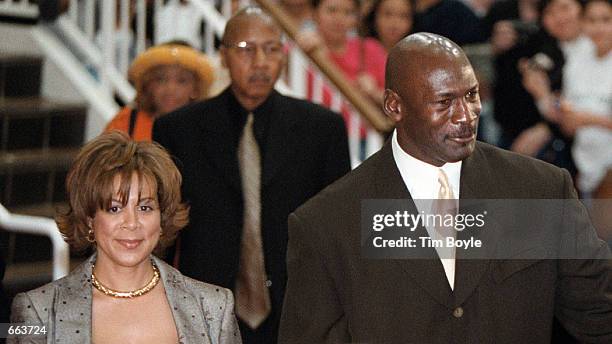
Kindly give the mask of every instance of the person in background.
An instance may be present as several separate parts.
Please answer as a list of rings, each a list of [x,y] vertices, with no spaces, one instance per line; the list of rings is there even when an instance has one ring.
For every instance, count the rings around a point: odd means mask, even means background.
[[[315,24],[313,20],[313,9],[312,4],[310,0],[280,0],[279,4],[287,14],[291,16],[295,22],[298,28],[302,30],[312,30],[315,28]]]
[[[134,139],[150,141],[152,136],[153,121],[161,116],[189,103],[205,98],[214,79],[213,68],[210,61],[205,55],[190,47],[178,44],[164,44],[150,48],[138,56],[132,64],[128,72],[130,80],[135,84],[136,92],[135,106],[126,106],[107,124],[106,131],[117,129],[126,132]]]
[[[482,20],[483,33],[484,37],[490,41],[493,54],[500,54],[510,49],[522,41],[528,35],[538,30],[537,20],[539,16],[538,13],[538,4],[539,0],[501,0],[493,3],[486,15]]]
[[[182,40],[186,42],[191,46],[198,50],[202,50],[202,29],[203,19],[202,15],[198,10],[191,2],[184,0],[171,0],[162,5],[155,14],[154,39],[155,45],[166,43],[170,41]]]
[[[60,232],[75,251],[82,251],[93,246],[94,254],[67,276],[34,290],[16,295],[12,305],[11,322],[46,326],[46,343],[175,343],[240,344],[241,340],[233,310],[234,300],[230,290],[190,279],[155,256],[152,251],[161,252],[172,243],[178,231],[188,223],[189,207],[181,201],[180,189],[182,178],[170,155],[156,143],[132,141],[125,133],[116,131],[98,136],[83,147],[77,156],[66,180],[66,189],[69,199],[68,209],[58,214],[56,219]],[[26,336],[9,337],[8,343],[31,343]]]
[[[407,0],[375,0],[363,21],[364,36],[373,38],[378,40],[387,52],[400,40],[412,32],[414,21],[414,9],[411,1]]]
[[[485,39],[482,33],[480,20],[472,10],[462,2],[457,0],[415,0],[415,20],[414,31],[417,32],[423,31],[438,34],[448,37],[461,46],[473,43],[479,43]]]
[[[581,35],[581,4],[576,0],[541,0],[538,10],[540,14],[540,30],[529,36],[527,40],[504,53],[496,56],[495,63],[496,73],[494,93],[495,100],[494,107],[495,117],[502,129],[499,145],[519,153],[535,157],[567,169],[574,177],[576,170],[571,154],[571,137],[563,133],[558,126],[544,113],[542,105],[537,102],[531,86],[539,74],[529,72],[537,70],[546,71],[552,92],[560,92],[563,87],[563,68],[566,62],[566,57],[585,43],[586,38]]]
[[[601,237],[612,247],[612,215],[609,202],[612,197],[612,2],[608,0],[588,0],[585,5],[583,20],[583,30],[593,43],[592,49],[582,52],[570,60],[564,73],[565,85],[563,95],[569,105],[563,109],[559,124],[569,133],[576,133],[572,152],[579,172],[578,187],[594,199],[592,206],[593,219]]]
[[[59,16],[67,11],[69,6],[69,0],[38,0],[39,14],[39,19],[44,22],[52,22],[56,20]]]
[[[491,7],[496,1],[497,0],[461,0],[465,5],[469,7],[478,18],[483,18],[488,12]]]
[[[377,104],[381,104],[384,84],[384,68],[386,53],[378,41],[372,38],[362,38],[351,33],[357,28],[359,5],[357,0],[313,0],[314,18],[316,25],[316,31],[301,31],[297,41],[301,48],[307,51],[317,48],[324,49],[330,60],[336,64],[349,80],[353,81],[363,93],[367,97]],[[309,76],[309,91],[312,92],[312,71]],[[324,99],[322,103],[330,107],[331,99]]]
[[[605,199],[612,198],[612,126],[612,6],[610,0],[590,0],[585,3],[582,18],[583,33],[590,39],[581,39],[576,49],[569,50],[563,70],[563,87],[559,98],[551,89],[551,82],[546,73],[535,69],[525,68],[527,88],[540,106],[544,116],[559,126],[566,135],[575,137],[571,151],[578,170],[577,185],[583,197],[594,198],[593,207],[599,207],[597,199]],[[612,221],[608,212],[594,211],[593,214],[600,230],[600,236],[606,240],[611,240],[610,225]]]
[[[153,139],[163,145],[179,162],[184,179],[183,196],[191,206],[190,224],[181,234],[176,255],[180,271],[193,278],[211,282],[234,290],[236,297],[236,313],[244,342],[256,344],[276,343],[286,280],[287,216],[298,206],[350,170],[347,133],[342,118],[332,111],[306,101],[285,96],[273,89],[286,62],[280,30],[271,17],[257,7],[245,7],[227,21],[220,51],[222,62],[229,70],[231,84],[218,96],[183,107],[154,122]]]

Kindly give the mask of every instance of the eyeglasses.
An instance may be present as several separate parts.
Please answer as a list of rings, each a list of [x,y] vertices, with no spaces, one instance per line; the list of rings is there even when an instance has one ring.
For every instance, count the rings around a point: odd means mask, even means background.
[[[228,45],[226,47],[235,49],[240,56],[251,59],[255,58],[258,48],[261,48],[266,58],[275,59],[282,57],[283,53],[283,45],[279,42],[271,42],[265,43],[260,45],[252,42],[240,41],[240,42]]]

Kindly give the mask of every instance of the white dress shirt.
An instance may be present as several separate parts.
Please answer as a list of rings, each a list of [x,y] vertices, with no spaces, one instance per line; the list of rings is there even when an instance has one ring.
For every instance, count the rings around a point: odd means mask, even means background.
[[[440,184],[438,180],[439,169],[442,169],[446,174],[455,198],[459,199],[460,189],[460,178],[462,162],[451,163],[447,163],[440,167],[435,166],[422,161],[406,153],[400,146],[397,139],[397,131],[394,131],[392,139],[392,150],[394,159],[404,182],[413,199],[425,199],[430,200],[438,198],[438,193],[440,189]],[[447,279],[451,288],[454,289],[455,266],[455,258],[442,258],[441,262],[444,268]],[[432,232],[436,229],[426,227],[430,237],[434,237]],[[418,209],[419,204],[416,204],[419,212],[423,211],[429,213],[432,209]]]

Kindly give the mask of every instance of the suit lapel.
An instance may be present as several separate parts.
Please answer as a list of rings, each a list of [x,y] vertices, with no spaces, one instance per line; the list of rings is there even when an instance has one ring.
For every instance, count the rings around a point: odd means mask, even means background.
[[[193,147],[200,147],[203,151],[201,155],[201,160],[209,160],[217,168],[219,172],[232,187],[239,191],[241,190],[241,185],[239,168],[237,154],[237,144],[233,135],[227,135],[234,131],[231,122],[232,111],[239,111],[238,107],[232,106],[233,98],[231,94],[231,90],[228,88],[216,98],[210,101],[212,109],[211,113],[204,113],[199,123],[202,133],[201,139],[203,144]]]
[[[399,259],[393,261],[403,272],[407,274],[428,294],[439,303],[452,309],[452,291],[448,283],[441,261],[437,258],[437,254],[433,248],[429,248],[423,252],[433,259]],[[418,213],[416,206],[403,180],[393,157],[392,148],[389,140],[378,154],[377,160],[373,167],[375,175],[372,179],[376,190],[373,198],[384,199],[404,199],[409,200],[408,211]],[[426,229],[420,225],[415,231],[414,237],[428,236]]]
[[[58,340],[67,343],[87,343],[91,342],[92,298],[91,273],[92,269],[92,265],[95,260],[95,254],[68,275],[68,277],[55,289],[57,294],[54,300],[55,304],[51,308],[56,314],[49,314],[50,319],[54,319],[55,325],[54,338],[50,338],[54,344]]]
[[[153,257],[154,263],[159,267],[162,282],[164,286],[167,299],[171,309],[180,341],[190,343],[194,342],[203,343],[211,343],[209,336],[208,321],[204,318],[208,315],[201,313],[201,303],[186,287],[184,281],[184,277],[179,274],[178,271],[172,268],[156,257]]]
[[[477,142],[476,148],[472,155],[464,160],[462,166],[460,184],[460,198],[465,200],[486,199],[495,186],[494,180],[490,174],[490,169],[486,166],[484,157]],[[486,259],[465,259],[470,252],[467,250],[458,249],[456,257],[456,267],[455,288],[454,292],[456,305],[462,304],[473,292],[476,288],[483,275],[489,268],[490,260]],[[471,236],[477,234],[474,229],[470,230],[469,229],[458,233],[458,239],[467,239]],[[492,227],[486,227],[482,230],[495,231]],[[461,204],[460,200],[460,212],[463,212]],[[484,241],[485,245],[493,242]],[[486,226],[490,225],[485,222]]]

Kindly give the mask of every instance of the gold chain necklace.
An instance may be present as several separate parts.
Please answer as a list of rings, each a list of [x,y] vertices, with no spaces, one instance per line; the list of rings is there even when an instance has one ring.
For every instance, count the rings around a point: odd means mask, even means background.
[[[143,287],[132,291],[124,292],[114,290],[107,287],[100,283],[96,277],[93,271],[94,266],[92,266],[92,270],[91,281],[92,285],[98,290],[104,294],[116,298],[133,298],[144,295],[150,291],[158,284],[160,279],[160,275],[159,270],[155,264],[152,265],[154,274],[151,280]]]

